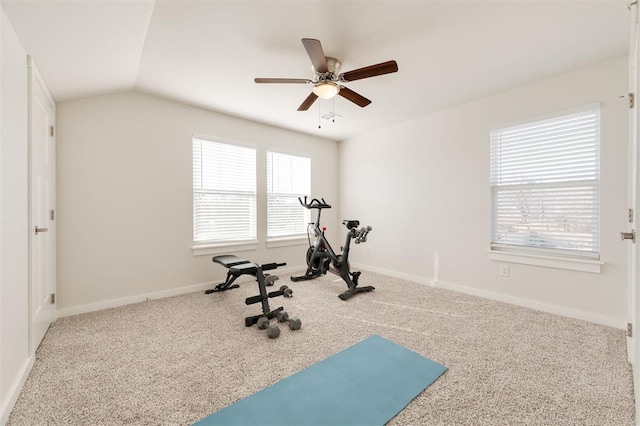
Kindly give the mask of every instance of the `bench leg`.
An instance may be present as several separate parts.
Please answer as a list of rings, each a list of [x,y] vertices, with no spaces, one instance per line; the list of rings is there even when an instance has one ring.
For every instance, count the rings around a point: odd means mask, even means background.
[[[214,289],[207,290],[206,289],[205,294],[207,294],[224,291],[239,288],[239,284],[232,285],[232,283],[239,277],[228,272],[227,275],[226,281],[223,283],[216,285]]]

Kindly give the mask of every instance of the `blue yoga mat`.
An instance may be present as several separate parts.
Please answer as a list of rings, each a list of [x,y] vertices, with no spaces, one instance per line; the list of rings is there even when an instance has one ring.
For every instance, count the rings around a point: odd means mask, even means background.
[[[199,426],[212,425],[275,425],[280,426],[297,425],[350,425],[384,425],[441,375],[446,371],[446,367],[377,335],[372,335],[366,339],[201,420],[195,424]]]

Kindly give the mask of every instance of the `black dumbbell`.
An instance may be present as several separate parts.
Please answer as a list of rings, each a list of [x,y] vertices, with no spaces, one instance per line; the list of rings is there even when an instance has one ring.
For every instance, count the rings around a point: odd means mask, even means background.
[[[267,329],[268,326],[269,328],[269,318],[268,318],[265,316],[263,316],[258,319],[256,323],[257,328],[262,330]]]
[[[279,337],[280,333],[280,328],[276,325],[270,325],[267,329],[267,334],[269,338],[274,339]]]
[[[268,317],[264,316],[260,317],[256,323],[258,329],[266,330],[269,338],[274,339],[280,336],[280,328],[276,325],[270,325],[270,321]]]
[[[289,318],[289,314],[285,311],[281,311],[277,313],[277,318],[278,322],[288,322],[289,328],[292,330],[299,330],[301,327],[301,320],[298,318]]]
[[[292,297],[293,291],[286,285],[284,285],[280,287],[280,291],[282,291],[284,297]]]
[[[266,286],[270,286],[274,285],[274,282],[280,279],[279,278],[279,277],[274,275],[266,274],[264,276],[265,280],[265,284]]]

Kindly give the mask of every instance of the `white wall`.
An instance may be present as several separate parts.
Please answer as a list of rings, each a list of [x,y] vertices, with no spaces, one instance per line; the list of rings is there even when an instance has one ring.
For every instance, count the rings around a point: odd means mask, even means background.
[[[434,282],[439,285],[622,328],[626,322],[626,245],[620,241],[620,231],[626,229],[627,205],[627,100],[617,98],[628,91],[626,57],[535,83],[504,93],[341,142],[340,147],[340,216],[357,217],[374,228],[368,243],[370,254],[365,250],[353,251],[353,261],[374,270],[402,275],[419,282]],[[488,259],[490,235],[489,130],[494,126],[587,104],[601,101],[601,258],[605,263],[600,274],[554,269],[511,263],[509,278],[499,277],[499,263]],[[355,158],[359,167],[351,167]]]
[[[260,242],[258,250],[236,253],[258,262],[287,262],[287,267],[304,267],[306,247],[302,245],[274,248],[266,248],[265,192],[266,188],[266,148],[312,158],[312,195],[337,203],[338,196],[337,177],[338,150],[337,143],[223,115],[142,94],[130,92],[59,103],[57,107],[57,196],[58,314],[62,316],[137,301],[142,297],[164,296],[187,290],[198,290],[200,284],[223,281],[227,270],[211,262],[211,255],[194,257],[192,253],[192,134],[205,135],[254,144],[257,148],[258,174],[258,238]],[[331,209],[324,218],[328,224],[337,223],[337,209]]]
[[[0,218],[0,359],[0,425],[5,423],[33,363],[33,359],[28,352],[28,199],[27,78],[26,54],[4,13],[0,4]]]

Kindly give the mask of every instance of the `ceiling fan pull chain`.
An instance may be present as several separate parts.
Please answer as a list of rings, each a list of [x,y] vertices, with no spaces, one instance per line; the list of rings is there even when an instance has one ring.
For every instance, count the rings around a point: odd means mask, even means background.
[[[321,129],[321,113],[320,106],[321,102],[318,102],[318,128]]]
[[[335,95],[332,99],[332,122],[335,123]]]

